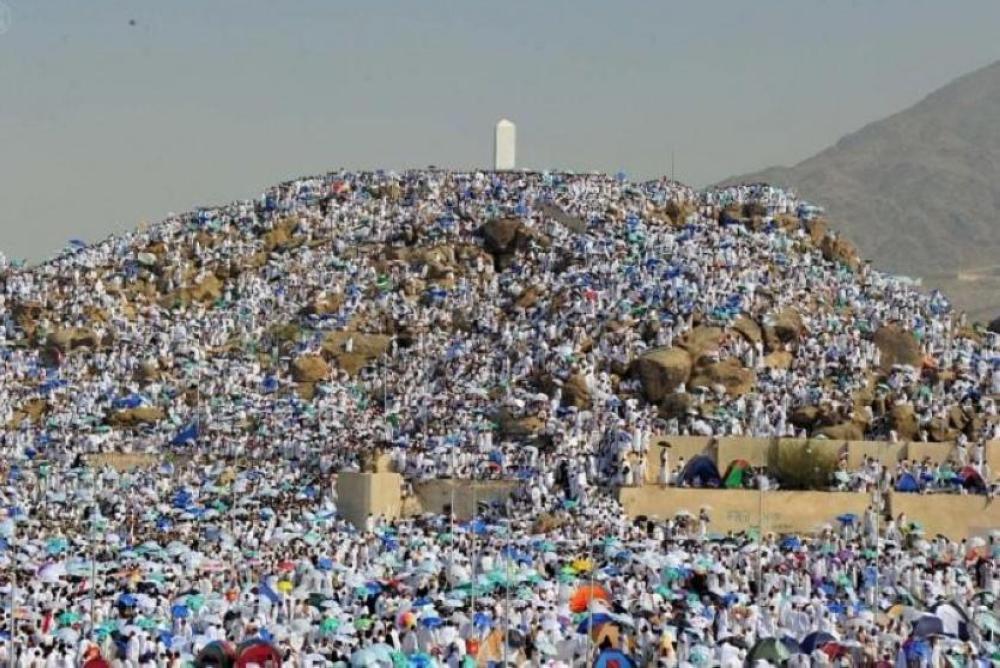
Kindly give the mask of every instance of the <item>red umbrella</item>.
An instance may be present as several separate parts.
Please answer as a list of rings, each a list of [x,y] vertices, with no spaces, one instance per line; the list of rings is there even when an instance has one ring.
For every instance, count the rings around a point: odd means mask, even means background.
[[[278,568],[279,571],[286,572],[295,571],[295,566],[293,562],[286,560],[279,563]]]
[[[592,600],[598,599],[610,603],[611,597],[607,590],[599,585],[592,585],[588,584],[578,587],[571,597],[569,602],[572,613],[581,613],[587,611]]]

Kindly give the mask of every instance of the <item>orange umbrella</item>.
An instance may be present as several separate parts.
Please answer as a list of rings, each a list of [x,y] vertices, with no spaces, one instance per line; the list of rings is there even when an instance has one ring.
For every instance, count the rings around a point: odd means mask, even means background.
[[[573,613],[579,613],[587,611],[592,600],[599,599],[609,603],[611,599],[610,595],[607,590],[599,585],[594,585],[588,584],[578,587],[571,597],[569,602],[570,608]]]

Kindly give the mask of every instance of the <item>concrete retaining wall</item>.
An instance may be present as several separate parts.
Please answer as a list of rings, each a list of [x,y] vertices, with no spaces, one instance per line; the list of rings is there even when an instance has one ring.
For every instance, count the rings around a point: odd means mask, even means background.
[[[708,507],[711,519],[710,530],[716,532],[743,531],[763,525],[765,532],[812,533],[826,524],[836,525],[836,515],[851,513],[861,516],[872,499],[868,494],[788,491],[768,492],[762,495],[758,491],[648,487],[621,488],[619,497],[627,514],[632,517],[643,515],[652,518],[667,519],[683,509],[697,515],[702,507]]]
[[[144,453],[99,453],[85,456],[89,467],[100,468],[106,466],[110,466],[120,472],[127,471],[136,468],[145,468],[155,466],[161,461],[161,457],[152,454]]]
[[[337,477],[336,485],[338,510],[343,517],[359,528],[363,527],[369,514],[376,517],[381,516],[391,519],[398,518],[402,510],[402,476],[396,473],[374,473],[340,472]]]
[[[417,502],[416,507],[407,508],[409,512],[428,512],[438,514],[444,513],[448,505],[454,503],[454,511],[457,518],[465,521],[473,517],[477,503],[488,503],[503,502],[510,496],[517,486],[517,481],[481,481],[438,479],[419,483],[414,486],[414,492]]]
[[[890,501],[890,508],[894,517],[898,517],[900,513],[905,513],[908,522],[916,521],[921,524],[928,538],[941,534],[953,539],[960,539],[975,536],[986,536],[992,531],[1000,529],[1000,500],[989,501],[986,496],[976,495],[934,494],[912,494],[892,493]]]
[[[689,436],[662,436],[651,439],[647,461],[647,482],[654,483],[658,480],[660,445],[670,443],[670,466],[675,467],[682,457],[687,461],[698,455],[706,455],[714,460],[722,473],[733,460],[744,459],[754,466],[766,466],[775,439],[727,437],[717,439]],[[954,443],[839,441],[824,439],[808,439],[809,447],[823,451],[830,450],[837,454],[846,453],[850,469],[860,467],[866,456],[876,458],[888,467],[904,459],[922,460],[926,457],[935,463],[946,460],[954,451]],[[987,462],[995,469],[1000,469],[1000,441],[991,441],[986,444],[985,453]],[[807,439],[781,439],[783,443],[792,440],[806,445]]]

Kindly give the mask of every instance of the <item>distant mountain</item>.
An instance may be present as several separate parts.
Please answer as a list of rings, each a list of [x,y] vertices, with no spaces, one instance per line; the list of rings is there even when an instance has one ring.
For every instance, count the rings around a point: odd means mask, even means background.
[[[986,321],[1000,314],[1000,61],[954,80],[906,110],[862,128],[814,156],[791,167],[775,167],[729,179],[724,183],[761,181],[792,188],[800,196],[824,207],[834,228],[842,230],[879,269],[922,278],[926,286],[940,288],[973,317]]]

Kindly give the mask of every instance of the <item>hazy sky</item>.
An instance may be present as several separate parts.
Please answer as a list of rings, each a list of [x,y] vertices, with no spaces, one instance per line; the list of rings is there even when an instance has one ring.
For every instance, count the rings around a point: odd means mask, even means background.
[[[318,0],[0,0],[0,250],[12,257],[38,258],[55,252],[70,238],[96,239],[168,213],[254,195],[267,184],[336,168],[475,167],[489,165],[492,124],[503,115],[518,123],[520,167],[624,171],[635,178],[670,173],[670,152],[676,151],[676,176],[696,186],[771,164],[793,164],[864,124],[906,107],[953,78],[999,58],[1000,2],[920,0],[752,0],[673,2],[410,0],[394,2]]]

